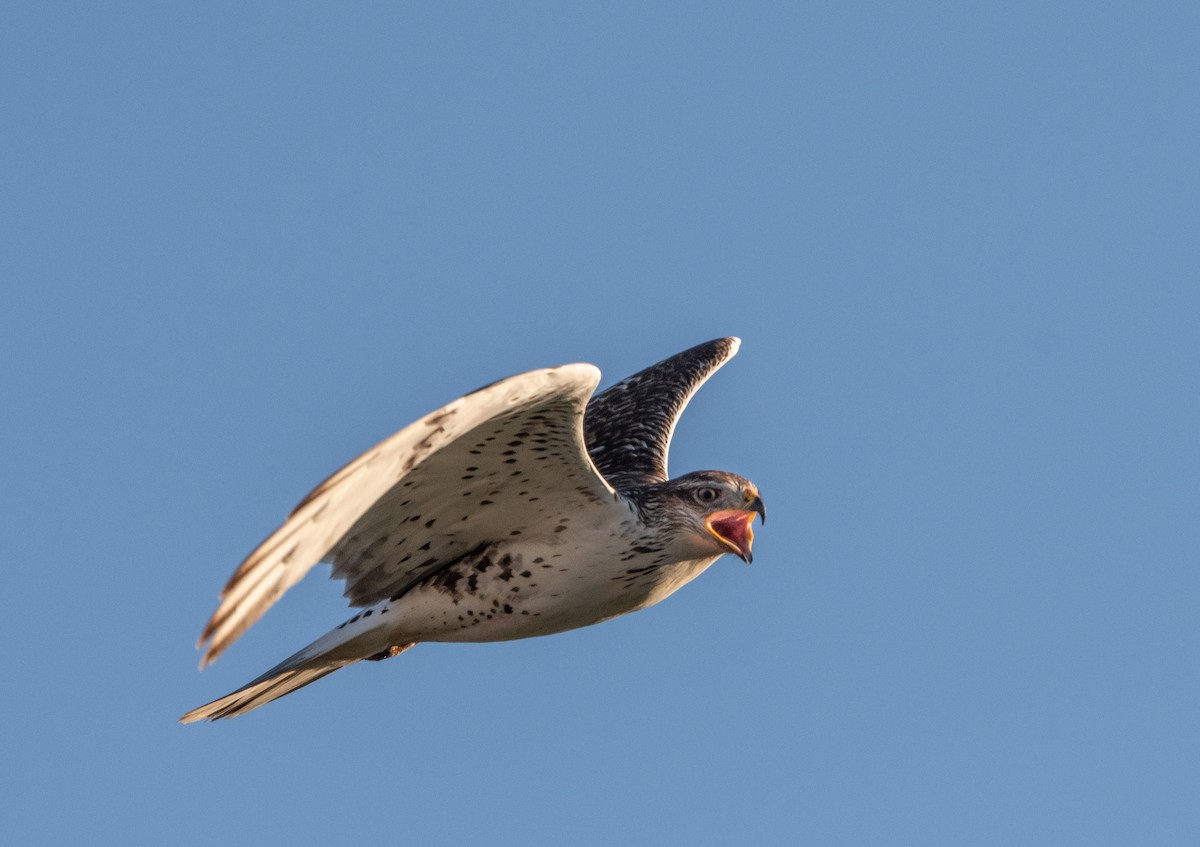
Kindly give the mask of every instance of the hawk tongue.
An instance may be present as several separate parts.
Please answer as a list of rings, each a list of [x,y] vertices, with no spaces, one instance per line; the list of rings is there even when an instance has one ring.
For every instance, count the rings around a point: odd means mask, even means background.
[[[751,525],[756,515],[755,511],[733,510],[725,510],[714,513],[707,518],[708,529],[720,540],[748,564],[752,561],[753,530]]]

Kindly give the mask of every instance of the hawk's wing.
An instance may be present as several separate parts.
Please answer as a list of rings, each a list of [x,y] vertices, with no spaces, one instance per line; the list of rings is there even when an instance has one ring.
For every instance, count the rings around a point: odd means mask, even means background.
[[[592,398],[587,407],[584,424],[587,449],[593,461],[610,485],[619,490],[667,480],[667,459],[670,442],[678,418],[697,389],[739,349],[740,338],[728,337],[701,344],[662,361],[614,385]]]
[[[483,544],[525,534],[553,533],[560,516],[615,502],[614,491],[599,474],[584,448],[582,422],[585,405],[600,379],[599,371],[591,365],[579,364],[530,372],[497,382],[453,402],[396,433],[339,470],[307,496],[284,523],[241,564],[222,591],[218,607],[201,635],[202,666],[214,660],[314,565],[323,560],[333,563],[333,576],[346,580],[345,594],[353,605],[369,605],[403,591],[427,574]]]

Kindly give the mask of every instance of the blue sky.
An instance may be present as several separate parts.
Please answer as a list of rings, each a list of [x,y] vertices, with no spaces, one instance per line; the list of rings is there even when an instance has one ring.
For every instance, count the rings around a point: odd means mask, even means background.
[[[9,4],[0,15],[0,275],[0,414],[6,591],[0,596],[7,702],[0,752],[4,828],[17,844],[412,843],[958,845],[1183,843],[1198,830],[1200,378],[1200,12],[1190,4],[1035,3],[981,9],[947,4],[203,4]],[[390,663],[356,667],[234,722],[182,728],[179,714],[239,685],[347,616],[339,588],[316,571],[203,675],[192,646],[228,573],[310,487],[349,458],[426,412],[498,376],[571,361],[595,362],[609,382],[704,339],[741,335],[743,351],[697,395],[674,439],[671,469],[726,468],[756,480],[771,511],[751,567],[726,559],[660,607],[556,638],[490,645],[423,645]]]

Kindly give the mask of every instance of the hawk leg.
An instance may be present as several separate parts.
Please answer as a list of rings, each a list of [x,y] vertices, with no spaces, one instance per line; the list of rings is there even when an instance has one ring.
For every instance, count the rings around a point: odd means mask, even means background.
[[[398,655],[414,646],[415,642],[398,645],[394,645],[384,650],[365,658],[368,660],[373,661],[381,661]]]

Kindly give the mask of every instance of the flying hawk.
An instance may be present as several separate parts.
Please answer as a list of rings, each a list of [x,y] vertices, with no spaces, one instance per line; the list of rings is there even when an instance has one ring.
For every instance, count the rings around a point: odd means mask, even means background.
[[[346,465],[305,497],[286,521],[239,566],[221,593],[219,605],[200,637],[201,668],[214,660],[315,564],[328,561],[357,614],[234,693],[186,713],[182,722],[227,718],[247,712],[359,660],[390,658],[420,642],[490,642],[540,636],[590,625],[658,603],[704,571],[723,553],[731,552],[750,563],[754,516],[766,517],[757,487],[739,475],[703,470],[668,480],[666,453],[678,418],[695,391],[739,349],[737,337],[704,343],[658,363],[592,397],[601,373],[589,363],[532,371],[488,385],[418,420]]]

